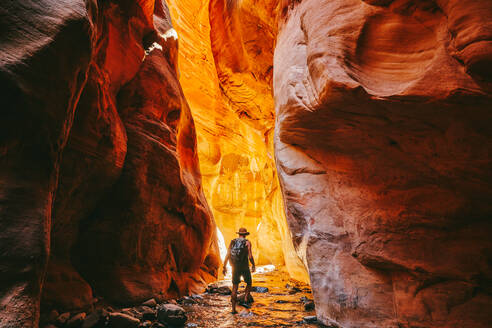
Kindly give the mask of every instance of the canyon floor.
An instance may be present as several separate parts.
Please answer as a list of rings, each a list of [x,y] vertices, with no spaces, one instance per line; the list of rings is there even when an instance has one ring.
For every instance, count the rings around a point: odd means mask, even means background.
[[[159,305],[153,298],[140,305],[130,308],[121,308],[113,307],[101,300],[89,313],[67,312],[59,314],[56,310],[48,311],[41,317],[41,327],[48,328],[163,328],[167,327],[206,328],[273,327],[317,327],[322,326],[316,319],[310,286],[298,281],[291,279],[285,271],[276,270],[273,265],[257,267],[257,272],[253,274],[253,288],[251,294],[254,300],[248,307],[237,305],[237,314],[231,314],[230,292],[232,287],[230,273],[222,280],[207,286],[203,293],[186,296],[176,299],[170,299]],[[239,289],[239,296],[244,293],[245,283],[241,282]]]
[[[202,294],[197,304],[185,305],[188,317],[187,326],[192,327],[212,328],[241,327],[318,327],[317,322],[309,323],[303,319],[315,316],[315,310],[305,310],[306,299],[312,300],[311,289],[306,285],[289,278],[287,274],[279,270],[272,271],[264,270],[260,267],[260,272],[253,275],[253,287],[267,287],[269,292],[261,293],[252,291],[254,301],[249,309],[237,306],[238,314],[231,314],[230,296],[217,294]],[[226,279],[218,282],[218,286],[232,286],[230,279]],[[239,292],[244,291],[245,284],[241,283]]]

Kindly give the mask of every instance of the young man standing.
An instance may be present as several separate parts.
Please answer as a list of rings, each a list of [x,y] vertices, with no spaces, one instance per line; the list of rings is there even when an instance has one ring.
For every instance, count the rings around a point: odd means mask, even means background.
[[[241,276],[243,277],[244,281],[247,285],[245,290],[244,301],[246,304],[250,294],[252,283],[251,273],[249,267],[248,258],[252,265],[251,271],[255,273],[255,265],[252,253],[252,247],[250,241],[245,238],[250,233],[244,228],[240,228],[237,233],[239,237],[231,241],[224,261],[223,270],[223,274],[226,275],[227,271],[227,264],[229,260],[232,267],[232,281],[233,285],[231,298],[232,308],[232,313],[236,315],[237,292]]]

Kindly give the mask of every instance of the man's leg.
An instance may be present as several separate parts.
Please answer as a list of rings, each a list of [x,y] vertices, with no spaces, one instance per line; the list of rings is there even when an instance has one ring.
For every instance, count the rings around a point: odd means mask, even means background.
[[[237,297],[237,292],[239,284],[234,284],[233,282],[232,294],[231,294],[232,312],[233,314],[237,313],[236,309]]]
[[[245,281],[247,285],[245,289],[244,300],[245,303],[250,303],[249,301],[250,293],[252,286],[252,280],[250,272],[248,268],[247,272],[245,272],[243,276]]]

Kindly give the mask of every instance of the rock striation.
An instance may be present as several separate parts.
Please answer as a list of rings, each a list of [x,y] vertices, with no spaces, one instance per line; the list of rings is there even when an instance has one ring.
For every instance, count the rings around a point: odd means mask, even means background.
[[[487,327],[490,323],[491,316],[486,309],[492,304],[490,285],[492,270],[490,265],[491,243],[491,143],[492,95],[490,65],[492,58],[492,3],[488,1],[397,1],[336,1],[305,0],[285,1],[280,9],[279,28],[274,57],[274,92],[276,111],[275,154],[286,207],[287,218],[294,237],[294,243],[308,265],[318,319],[328,325],[343,327]]]
[[[0,34],[0,74],[2,118],[0,122],[0,297],[0,327],[37,327],[41,300],[44,308],[80,309],[91,305],[95,293],[112,302],[130,303],[188,293],[214,279],[219,265],[214,222],[202,191],[193,120],[177,79],[177,40],[173,35],[169,12],[164,1],[11,1],[1,4],[2,30]]]

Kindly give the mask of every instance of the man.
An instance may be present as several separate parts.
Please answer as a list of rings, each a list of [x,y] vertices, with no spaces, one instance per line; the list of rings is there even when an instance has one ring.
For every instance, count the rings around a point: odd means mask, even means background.
[[[252,265],[251,271],[255,273],[255,265],[252,253],[252,247],[250,241],[245,238],[250,233],[244,228],[240,228],[237,233],[239,237],[231,241],[224,261],[223,270],[223,274],[226,275],[227,271],[227,264],[229,260],[232,267],[232,281],[233,285],[231,298],[232,308],[232,313],[236,315],[237,292],[241,276],[243,277],[244,281],[247,285],[245,290],[243,306],[248,302],[252,284],[252,280],[248,262],[248,258]]]

